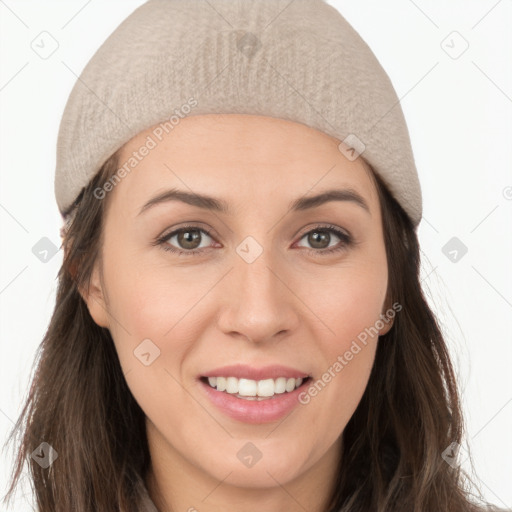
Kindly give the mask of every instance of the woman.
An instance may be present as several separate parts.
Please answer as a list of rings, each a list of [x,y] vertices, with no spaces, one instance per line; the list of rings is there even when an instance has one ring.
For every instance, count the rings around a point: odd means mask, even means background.
[[[121,24],[90,61],[71,93],[60,127],[55,188],[58,205],[66,223],[62,231],[65,254],[54,313],[44,339],[38,369],[17,427],[23,434],[13,487],[28,456],[39,511],[289,510],[330,511],[477,511],[456,456],[463,429],[456,382],[442,334],[420,288],[417,228],[421,218],[421,194],[404,117],[390,81],[365,43],[336,11],[322,0],[297,0],[288,4],[259,0],[249,2],[150,0]]]

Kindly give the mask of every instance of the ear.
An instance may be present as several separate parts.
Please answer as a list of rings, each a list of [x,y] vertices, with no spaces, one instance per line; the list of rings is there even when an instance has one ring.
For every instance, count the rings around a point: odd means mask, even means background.
[[[68,259],[70,248],[70,242],[67,235],[67,230],[66,226],[62,226],[60,230],[61,242],[61,247],[64,254],[63,261],[66,261]],[[68,269],[68,273],[72,280],[76,282],[76,277],[77,275],[78,265],[76,261],[69,264]]]
[[[108,328],[110,327],[107,301],[105,299],[105,295],[99,268],[100,262],[98,258],[95,263],[87,289],[79,289],[79,292],[87,305],[90,314],[94,321],[98,326]]]
[[[382,329],[379,330],[379,336],[385,335],[389,332],[392,327],[394,323],[394,318],[396,314],[395,310],[392,306],[392,300],[389,294],[389,289],[385,301],[383,310],[380,317],[384,325]]]
[[[381,318],[384,324],[383,328],[379,330],[379,336],[381,336],[387,334],[390,330],[393,325],[394,321],[394,318],[391,318],[384,313],[386,312],[383,312]]]

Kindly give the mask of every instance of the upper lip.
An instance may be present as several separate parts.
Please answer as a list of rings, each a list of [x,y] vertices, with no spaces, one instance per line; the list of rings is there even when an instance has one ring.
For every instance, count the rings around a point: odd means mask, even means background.
[[[234,377],[239,379],[243,378],[258,381],[268,379],[276,379],[280,377],[293,378],[305,378],[309,376],[308,373],[295,368],[278,365],[271,365],[257,368],[252,366],[241,364],[234,365],[224,366],[208,371],[200,376],[205,377]]]

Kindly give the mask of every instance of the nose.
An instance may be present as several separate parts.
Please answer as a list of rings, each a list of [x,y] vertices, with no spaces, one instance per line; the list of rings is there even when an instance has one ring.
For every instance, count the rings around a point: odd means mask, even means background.
[[[234,261],[234,267],[225,280],[223,292],[227,295],[218,319],[218,327],[224,333],[232,337],[245,338],[254,343],[272,342],[282,339],[295,331],[299,322],[298,309],[300,301],[294,291],[286,281],[290,281],[288,272],[271,260],[270,250],[266,250],[252,263],[247,262],[237,256]]]

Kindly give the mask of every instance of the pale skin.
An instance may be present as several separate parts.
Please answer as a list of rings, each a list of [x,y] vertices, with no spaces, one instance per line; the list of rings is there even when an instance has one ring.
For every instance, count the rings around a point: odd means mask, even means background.
[[[370,337],[366,346],[306,405],[298,405],[287,417],[275,422],[252,425],[230,418],[205,398],[198,377],[208,370],[240,362],[259,367],[275,363],[299,368],[318,380],[366,327],[373,326],[390,305],[386,300],[388,272],[377,190],[361,157],[351,162],[338,149],[339,141],[306,125],[264,116],[236,115],[196,115],[183,119],[110,193],[103,235],[102,258],[97,261],[88,290],[81,291],[96,324],[109,328],[130,390],[145,413],[152,466],[147,482],[149,493],[159,510],[215,512],[234,510],[246,512],[325,511],[341,455],[341,434],[363,395],[374,359],[378,336]],[[139,212],[152,197],[172,188],[211,196],[227,203],[230,213],[213,211],[179,201],[164,201]],[[355,191],[368,208],[352,200],[329,201],[310,209],[291,211],[291,202],[332,189]],[[188,224],[199,239],[195,246],[181,244],[176,234],[158,246],[152,243],[156,239]],[[145,338],[160,348],[160,356],[147,366],[134,356],[134,351]],[[250,235],[264,251],[249,264],[235,249]],[[152,128],[130,140],[121,150],[120,167],[145,143]],[[249,469],[236,455],[250,441],[261,453],[261,459]],[[185,251],[197,248],[198,255],[181,255],[163,250],[164,244]],[[325,228],[328,224],[351,236],[352,245]],[[316,243],[310,232],[320,228],[325,238]],[[384,335],[393,325],[389,321],[379,333]],[[339,251],[321,254],[337,246]]]

